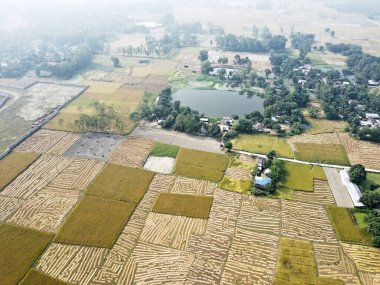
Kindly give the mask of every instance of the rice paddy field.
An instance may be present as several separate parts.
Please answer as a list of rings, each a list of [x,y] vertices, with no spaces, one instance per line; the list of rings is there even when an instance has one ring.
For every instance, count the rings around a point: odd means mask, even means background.
[[[248,194],[253,170],[256,159],[248,155],[222,155],[185,149],[170,147],[131,137],[124,138],[111,156],[100,161],[88,158],[66,157],[65,149],[73,143],[71,137],[61,132],[43,131],[21,146],[28,151],[37,151],[40,157],[10,183],[0,194],[0,265],[0,277],[4,284],[80,284],[151,284],[152,279],[158,284],[173,283],[235,284],[237,279],[239,284],[291,284],[307,278],[310,284],[340,284],[361,278],[370,280],[377,274],[376,263],[367,261],[380,258],[380,252],[369,247],[358,249],[349,243],[341,244],[341,231],[329,217],[326,206],[335,204],[324,176],[319,168],[287,163],[286,168],[294,177],[287,186],[301,191],[285,188],[276,199],[256,197]],[[176,174],[161,174],[143,170],[143,162],[153,151],[156,155],[176,156]],[[135,161],[133,167],[109,162],[116,158],[122,161]],[[45,141],[54,141],[54,136],[65,139],[55,148]],[[182,166],[190,169],[188,174],[179,174]],[[216,177],[201,178],[214,172]],[[311,180],[314,191],[310,191]]]
[[[302,161],[316,162],[330,164],[349,166],[350,163],[343,145],[339,144],[329,144],[307,143],[296,143],[295,145],[296,149],[294,153],[295,153],[295,158]]]
[[[231,141],[234,149],[245,151],[253,153],[263,154],[267,155],[270,150],[275,150],[280,157],[290,158],[294,158],[293,152],[290,146],[284,138],[280,138],[275,136],[262,134],[256,134],[252,135],[240,135],[236,138]]]

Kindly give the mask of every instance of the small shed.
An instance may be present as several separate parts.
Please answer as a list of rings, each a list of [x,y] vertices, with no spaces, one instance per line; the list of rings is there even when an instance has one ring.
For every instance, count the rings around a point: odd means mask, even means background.
[[[260,177],[256,176],[255,179],[255,187],[259,189],[265,189],[267,185],[269,185],[272,181],[271,179],[266,177],[264,178],[265,177]]]

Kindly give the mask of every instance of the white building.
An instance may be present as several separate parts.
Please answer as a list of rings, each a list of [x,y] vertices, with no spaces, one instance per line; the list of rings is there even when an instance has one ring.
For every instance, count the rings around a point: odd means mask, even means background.
[[[365,205],[359,201],[362,196],[362,194],[359,188],[356,184],[351,182],[347,170],[341,170],[340,172],[340,176],[342,180],[343,184],[347,190],[355,207],[362,207]]]

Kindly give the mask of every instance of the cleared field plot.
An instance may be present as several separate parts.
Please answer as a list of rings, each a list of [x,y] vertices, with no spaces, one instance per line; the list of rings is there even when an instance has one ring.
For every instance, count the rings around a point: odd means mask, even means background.
[[[165,76],[150,75],[144,78],[140,77],[128,77],[124,79],[125,84],[119,89],[142,91],[154,94],[159,94],[168,84],[168,78],[169,77]]]
[[[336,131],[343,131],[347,124],[343,121],[335,121],[320,119],[316,119],[308,118],[307,120],[311,123],[311,128],[306,131],[306,133],[311,134],[334,133]]]
[[[110,161],[117,164],[134,167],[142,167],[150,152],[154,144],[155,143],[151,141],[143,138],[127,137],[119,146],[111,156]]]
[[[354,262],[349,258],[347,256],[340,245],[334,245],[322,244],[314,243],[314,250],[318,271],[318,275],[322,277],[328,277],[342,280],[345,284],[352,285],[360,285],[361,283],[358,276],[356,271]]]
[[[86,92],[92,93],[96,93],[109,94],[109,95],[113,94],[116,90],[122,86],[122,84],[120,83],[103,82],[95,81],[83,81],[82,84],[86,85],[90,86],[89,87]]]
[[[106,134],[92,133],[88,133],[81,136],[79,140],[69,148],[67,150],[65,153],[66,156],[71,156],[88,158],[100,160],[108,160],[111,155],[115,150],[121,143],[124,137],[118,135]]]
[[[327,180],[322,168],[323,167],[304,164],[299,163],[285,162],[284,167],[285,165],[285,176],[282,182],[281,181],[281,186],[295,190],[310,191],[314,191],[313,184],[314,186],[314,179]]]
[[[339,133],[339,136],[344,147],[347,153],[349,160],[352,165],[357,164],[363,164],[366,168],[380,170],[380,156],[378,155],[380,151],[380,144],[376,143],[369,142],[357,140],[353,139],[348,133]]]
[[[179,148],[178,146],[160,143],[156,142],[158,143],[155,143],[151,151],[150,155],[161,157],[167,157],[176,158],[179,150]]]
[[[360,228],[360,227],[354,224],[353,219],[347,208],[343,208],[332,206],[328,206],[327,208],[329,216],[333,225],[338,238],[343,241],[347,241],[352,242],[359,243],[367,245],[373,245],[370,237],[365,228]]]
[[[164,174],[168,174],[172,173],[173,170],[175,165],[175,159],[170,157],[158,157],[150,155],[146,161],[144,165],[144,169],[155,172]]]
[[[169,189],[167,191],[180,194],[188,194],[206,196],[212,196],[214,192],[217,185],[215,183],[208,181],[204,180],[200,180],[182,177],[177,177],[175,180],[174,185]],[[170,179],[167,176],[166,180]],[[159,191],[162,192],[164,191]]]
[[[317,162],[329,164],[344,165],[350,165],[348,158],[344,149],[343,145],[339,144],[328,144],[306,143],[296,143],[295,146],[296,147],[295,154],[296,159],[303,161]]]
[[[3,196],[0,196],[0,222],[2,223],[6,221],[8,217],[14,213],[22,204],[24,201],[24,200],[16,198],[12,198]]]
[[[0,160],[0,189],[4,188],[7,185],[36,160],[39,156],[39,155],[28,153],[23,153],[13,152],[4,158]]]
[[[292,147],[294,151],[295,147],[296,149],[295,144],[300,143],[307,143],[328,144],[340,144],[339,136],[335,133],[322,133],[320,134],[305,134],[294,136],[288,139],[287,140],[288,142]]]
[[[18,225],[48,232],[55,232],[62,223],[65,217],[74,206],[79,198],[79,193],[74,191],[70,191],[54,188],[47,187],[39,191],[36,195],[25,201],[22,205],[7,222],[9,223],[13,223]]]
[[[3,225],[0,225],[0,279],[2,284],[7,285],[18,284],[25,275],[48,244],[52,240],[53,235],[29,229],[27,229],[11,225]]]
[[[234,155],[233,154],[230,158],[230,163],[229,167],[232,168],[238,168],[247,170],[250,172],[252,171],[254,166],[257,162],[257,160],[250,156],[243,154],[239,154],[238,156]]]
[[[250,180],[243,180],[234,178],[226,177],[226,175],[220,183],[219,182],[219,187],[225,190],[237,192],[246,194],[252,187],[252,181]]]
[[[320,180],[314,179],[313,186],[314,191],[312,192],[299,191],[295,191],[294,190],[292,199],[296,201],[308,203],[314,203],[324,205],[328,205],[335,204],[335,200],[328,183],[327,181]]]
[[[280,234],[281,216],[281,205],[279,200],[263,198],[259,198],[252,196],[242,196],[241,208],[240,213],[237,222],[237,227],[244,230],[254,230],[260,232],[278,235]]]
[[[62,155],[74,144],[80,139],[80,135],[71,133],[68,133],[60,131],[41,130],[35,134],[22,143],[18,148],[17,146],[17,151],[32,152],[42,154],[47,154]]]
[[[274,285],[290,284],[311,284],[336,285],[334,284],[344,285],[343,281],[335,279],[329,278],[318,277],[317,268],[315,262],[312,243],[307,241],[297,240],[285,238],[280,238],[280,250]]]
[[[73,162],[73,158],[59,157],[57,156],[43,155],[25,171],[21,174],[11,183],[2,191],[2,194],[9,197],[28,198],[32,196],[33,194],[47,185],[55,178],[66,168]]]
[[[136,102],[138,103],[143,99],[144,95],[144,91],[142,90],[130,90],[126,88],[120,88],[114,93],[113,93],[109,99],[112,100],[117,100],[129,102]]]
[[[86,196],[81,201],[68,218],[60,230],[56,238],[57,242],[72,244],[111,248],[114,244],[124,227],[127,223],[135,208],[134,204],[127,202],[123,202],[94,197]]]
[[[206,219],[198,219],[181,216],[177,216],[155,213],[149,213],[146,224],[140,237],[142,241],[165,246],[177,249],[184,250],[186,249],[189,241],[190,235],[196,235],[200,236],[204,234],[206,229],[207,221]]]
[[[274,136],[261,134],[257,134],[253,135],[239,135],[236,139],[232,140],[233,147],[236,149],[253,153],[266,154],[271,150],[275,150],[280,157],[293,158],[293,154],[292,150],[290,146],[285,139]]]
[[[257,233],[241,229],[237,229],[236,234],[233,240],[220,284],[230,285],[231,284],[273,284],[274,275],[277,259],[279,237],[261,233]]]
[[[376,285],[380,283],[380,273],[374,273],[359,271],[359,275],[361,279],[362,283],[362,284],[367,285]]]
[[[88,284],[100,265],[108,251],[107,249],[60,244],[56,243],[52,243],[42,256],[35,267],[42,272],[51,276],[70,283],[71,284]]]
[[[156,174],[153,179],[150,185],[148,190],[150,191],[157,192],[169,192],[173,187],[176,180],[176,176],[175,176]]]
[[[327,214],[325,208],[321,205],[309,204],[305,203],[282,200],[282,209],[281,213],[282,217],[282,235],[294,238],[300,238],[313,241],[331,243],[335,243],[337,242],[334,231],[331,225]]]
[[[249,170],[235,167],[231,167],[226,170],[225,176],[229,178],[236,179],[244,180],[248,180],[252,179],[252,176],[250,171]]]
[[[87,191],[87,195],[95,196],[110,199],[130,202],[136,204],[138,204],[143,197],[149,186],[154,176],[155,173],[139,169],[122,166],[111,164],[107,164],[103,170],[90,185]]]
[[[190,217],[191,218],[207,219],[209,216],[211,207],[213,202],[213,198],[211,197],[192,195],[185,194],[165,193],[160,193],[157,198],[153,206],[152,211],[158,213],[174,215]]]
[[[26,276],[19,285],[42,285],[40,284],[49,285],[65,285],[69,284],[65,282],[52,277],[37,270],[33,269],[31,269]]]
[[[220,181],[223,177],[225,171],[228,164],[228,157],[224,155],[206,152],[186,149],[180,149],[177,160],[175,171],[178,175],[186,176],[214,181]]]
[[[195,254],[196,258],[191,266],[188,277],[188,282],[198,284],[218,284],[222,276],[223,270],[228,257],[228,251],[231,244],[231,240],[235,233],[236,229],[236,224],[240,209],[241,197],[239,194],[216,189],[214,196],[214,201],[207,226],[205,235],[201,237],[193,235],[190,239],[187,251]]]
[[[355,262],[356,266],[359,271],[379,273],[380,263],[380,249],[378,248],[364,246],[344,243],[342,243],[343,250],[348,256],[350,258]]]
[[[134,283],[139,284],[181,284],[185,283],[189,269],[194,260],[194,254],[187,252],[165,247],[158,245],[154,245],[143,242],[139,242],[133,252],[132,259],[137,265],[134,279]]]

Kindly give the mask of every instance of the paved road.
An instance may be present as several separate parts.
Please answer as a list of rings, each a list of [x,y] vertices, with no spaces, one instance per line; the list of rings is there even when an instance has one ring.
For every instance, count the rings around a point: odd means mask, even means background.
[[[146,125],[140,125],[133,131],[131,135],[150,139],[156,141],[168,144],[176,145],[181,147],[193,149],[210,152],[219,153],[224,153],[220,148],[220,142],[219,140],[207,137],[194,136],[174,131],[166,130],[157,127],[152,125]]]
[[[336,202],[337,206],[342,207],[350,208],[354,208],[354,205],[350,196],[346,188],[343,184],[338,170],[333,168],[323,167],[326,176]]]

